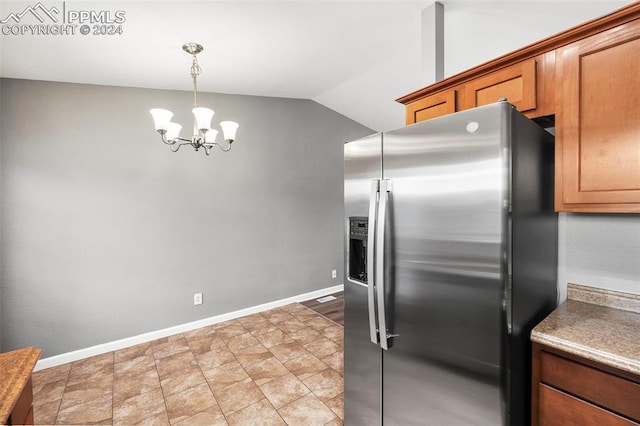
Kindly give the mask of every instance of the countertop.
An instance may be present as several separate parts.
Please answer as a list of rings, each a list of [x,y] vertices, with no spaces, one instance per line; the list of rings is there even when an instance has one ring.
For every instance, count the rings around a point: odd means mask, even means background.
[[[640,376],[640,295],[616,292],[588,287],[569,284],[568,291],[568,299],[532,330],[531,341],[542,344]]]
[[[37,361],[41,353],[41,349],[30,347],[18,350],[0,354],[0,424],[6,424],[16,402],[20,396],[31,375]]]

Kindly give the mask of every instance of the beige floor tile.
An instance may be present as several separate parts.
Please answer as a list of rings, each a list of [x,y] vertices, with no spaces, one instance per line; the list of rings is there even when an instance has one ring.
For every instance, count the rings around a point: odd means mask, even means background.
[[[34,400],[33,410],[34,414],[34,423],[38,425],[50,425],[54,424],[57,416],[61,401],[62,400],[57,400],[49,402],[40,405],[36,405]]]
[[[222,346],[213,350],[196,355],[196,359],[198,364],[203,371],[209,370],[224,364],[237,360],[233,353],[226,348],[226,346]]]
[[[193,368],[199,365],[191,351],[181,352],[155,360],[156,369],[161,380],[162,379],[174,373],[184,370]]]
[[[151,341],[145,343],[139,344],[131,347],[115,351],[115,363],[118,363],[126,361],[145,355],[153,355],[153,350]]]
[[[251,379],[246,379],[223,388],[214,390],[214,395],[225,416],[227,416],[248,406],[264,398],[264,395]]]
[[[334,413],[315,396],[311,393],[277,410],[288,425],[324,425],[337,418]]]
[[[302,345],[310,343],[320,339],[323,337],[321,334],[309,327],[305,327],[297,331],[289,333],[290,337]]]
[[[249,347],[238,350],[235,354],[235,358],[246,368],[251,365],[269,358],[274,355],[266,348],[261,344]]]
[[[232,321],[228,324],[222,323],[223,325],[216,329],[216,335],[223,339],[247,333],[248,331],[243,327],[241,323]]]
[[[283,376],[268,382],[260,386],[260,388],[271,404],[277,409],[309,393],[309,389],[297,377],[290,373]]]
[[[323,362],[340,374],[343,375],[344,367],[344,360],[343,351],[339,351],[321,359],[322,363]]]
[[[305,322],[313,318],[319,317],[318,316],[318,314],[313,311],[309,309],[305,309],[307,310],[292,313],[292,316],[299,320],[303,322]]]
[[[337,343],[342,346],[344,342],[344,327],[337,325],[333,325],[326,328],[322,331],[323,336]]]
[[[155,359],[152,354],[147,354],[121,362],[114,364],[114,377],[126,377],[135,376],[154,369],[156,364]]]
[[[45,369],[34,372],[32,376],[33,380],[33,388],[35,393],[37,387],[44,384],[53,382],[57,382],[62,380],[66,382],[73,363],[68,363],[57,366]]]
[[[183,333],[184,337],[186,338],[188,342],[201,338],[208,337],[215,337],[215,325],[210,325],[203,327],[199,328]]]
[[[344,424],[343,420],[336,418],[329,422],[324,425],[325,426],[343,426]]]
[[[241,317],[236,319],[236,321],[245,327],[256,323],[260,323],[266,320],[262,314],[263,313],[255,313],[257,314],[252,314],[247,316]]]
[[[152,416],[142,420],[142,421],[132,424],[135,426],[168,426],[170,425],[168,417],[166,412],[162,412]]]
[[[343,377],[332,369],[328,369],[302,380],[304,384],[319,398],[323,401],[327,401],[334,398],[344,392],[344,382]]]
[[[282,330],[286,333],[292,333],[300,330],[307,327],[303,322],[293,317],[286,321],[281,322],[277,324],[278,328]]]
[[[38,424],[62,423],[71,424],[112,423],[118,425],[170,425],[219,425],[233,424],[282,425],[285,419],[290,425],[343,425],[343,328],[302,305],[296,303],[268,311],[213,325],[37,372],[33,374],[34,416]]]
[[[36,383],[35,377],[33,380],[33,405],[42,405],[54,401],[59,401],[62,397],[66,384],[66,378],[58,381],[43,383]]]
[[[112,395],[113,381],[113,375],[91,378],[84,382],[66,386],[62,399],[60,410],[65,410],[72,406],[86,403],[93,400],[108,398],[111,399]]]
[[[309,310],[309,308],[308,308],[303,305],[299,303],[293,303],[281,307],[280,309],[286,312],[290,313],[301,312],[305,312]]]
[[[226,346],[220,338],[215,335],[207,335],[203,336],[199,336],[188,340],[189,347],[194,355],[202,354],[214,350],[221,348],[226,348]]]
[[[223,388],[239,381],[244,380],[249,377],[247,373],[240,363],[234,360],[234,361],[228,363],[203,372],[211,389],[214,390]]]
[[[232,414],[228,418],[229,425],[234,426],[259,425],[262,426],[275,426],[286,425],[283,420],[267,399],[263,399],[247,407]]]
[[[174,355],[180,352],[190,351],[190,349],[186,339],[181,333],[177,335],[170,336],[160,339],[156,340],[152,342],[152,348],[155,359],[160,359],[165,357]]]
[[[285,366],[274,356],[263,361],[247,366],[246,371],[254,382],[259,386],[281,376],[285,375],[289,372]]]
[[[330,340],[326,338],[322,337],[322,338],[313,342],[304,345],[304,348],[319,358],[323,358],[337,352],[342,351],[342,347]]]
[[[276,324],[283,322],[290,321],[293,319],[292,315],[287,312],[280,309],[274,309],[276,310],[269,311],[269,314],[265,313],[264,315],[271,323]]]
[[[174,372],[167,376],[168,377],[161,378],[161,387],[165,398],[170,395],[180,392],[199,385],[206,383],[206,379],[198,366]]]
[[[74,362],[72,365],[67,382],[67,386],[83,383],[97,377],[112,376],[114,371],[114,358],[113,351],[109,353],[92,357],[82,360]]]
[[[305,321],[302,321],[308,326],[321,333],[328,327],[336,324],[335,323],[319,315],[314,316],[316,317],[311,317]]]
[[[112,424],[112,403],[111,394],[100,398],[84,401],[78,404],[66,407],[61,406],[56,419],[56,424],[66,425],[79,424]]]
[[[162,391],[159,388],[130,398],[113,406],[113,418],[114,424],[121,425],[129,425],[141,422],[146,419],[148,419],[166,412],[165,408],[165,404]]]
[[[205,410],[217,409],[219,414],[223,414],[222,413],[208,385],[206,383],[169,396],[165,398],[166,410],[171,424],[184,420],[197,414]]]
[[[152,390],[160,389],[160,382],[159,377],[155,368],[153,368],[137,375],[130,375],[116,376],[114,380],[113,391],[114,405],[134,396],[145,393]]]
[[[257,339],[267,348],[270,348],[281,344],[290,343],[294,342],[294,340],[288,336],[285,332],[280,329],[276,327],[274,330],[264,333],[256,334]]]
[[[344,394],[342,393],[332,399],[325,402],[325,406],[326,405],[342,420],[344,420]]]
[[[287,343],[275,346],[269,349],[281,362],[285,362],[291,359],[297,358],[308,353],[300,344],[296,342]]]
[[[241,349],[248,347],[253,346],[260,343],[251,333],[247,332],[247,333],[242,334],[223,339],[229,350],[234,353]]]
[[[328,368],[328,366],[312,354],[308,353],[300,357],[289,360],[284,365],[288,370],[302,380],[320,372]]]
[[[186,419],[173,424],[173,426],[225,426],[228,424],[223,414],[221,413],[220,408],[217,406],[208,410],[203,411],[193,416]]]
[[[276,325],[265,319],[263,322],[254,324],[250,326],[246,327],[250,332],[254,336],[271,332],[278,331],[281,329]]]

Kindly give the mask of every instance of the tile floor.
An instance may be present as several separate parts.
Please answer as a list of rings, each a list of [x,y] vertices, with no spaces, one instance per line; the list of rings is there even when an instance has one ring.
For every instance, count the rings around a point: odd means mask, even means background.
[[[37,372],[33,376],[35,424],[195,425],[343,425],[343,327],[299,303],[294,304],[225,322]]]

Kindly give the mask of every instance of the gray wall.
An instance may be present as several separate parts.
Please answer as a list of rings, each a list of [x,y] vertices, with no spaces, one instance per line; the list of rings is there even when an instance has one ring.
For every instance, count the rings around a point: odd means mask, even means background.
[[[230,118],[240,123],[237,140],[231,153],[216,152],[209,157],[188,147],[175,154],[162,144],[147,110],[162,106],[175,112],[174,120],[189,128],[192,94],[188,92],[111,87],[5,79],[1,80],[1,282],[1,350],[6,351],[29,345],[43,348],[46,357],[184,323],[339,284],[341,280],[331,278],[331,269],[338,269],[338,277],[342,277],[342,143],[373,132],[313,101],[200,93],[199,104],[215,109],[214,123]],[[193,292],[204,292],[204,305],[193,307]]]
[[[630,293],[640,294],[640,214],[559,214],[559,263],[558,278],[561,301],[565,299],[567,282],[604,288]]]

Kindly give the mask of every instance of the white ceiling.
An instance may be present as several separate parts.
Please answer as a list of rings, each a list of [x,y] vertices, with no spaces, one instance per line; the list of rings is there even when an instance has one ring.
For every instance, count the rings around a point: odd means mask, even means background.
[[[206,50],[198,56],[203,72],[198,81],[200,91],[266,96],[313,99],[376,130],[384,130],[402,125],[404,109],[393,100],[426,84],[420,81],[421,47],[421,10],[432,2],[426,0],[330,1],[236,1],[129,1],[123,2],[65,1],[66,10],[115,11],[123,10],[126,18],[120,35],[0,35],[0,73],[2,77],[150,88],[191,90],[190,57],[180,49],[188,41],[200,42]],[[474,15],[481,4],[484,11],[507,6],[509,2],[443,0],[445,13]],[[37,0],[22,2],[1,0],[0,5],[0,20],[37,4]],[[600,10],[614,10],[626,1],[608,1],[595,8],[597,17]],[[515,37],[516,48],[540,37],[536,31],[530,31],[525,38]],[[544,36],[566,28],[562,21],[552,28],[537,25]],[[63,1],[42,1],[46,8],[55,6],[62,10]],[[33,16],[25,15],[20,23],[38,24]],[[584,2],[565,2],[577,9],[584,9]],[[579,12],[573,24],[583,21]],[[451,28],[452,33],[466,28]],[[554,3],[546,2],[547,8]]]

